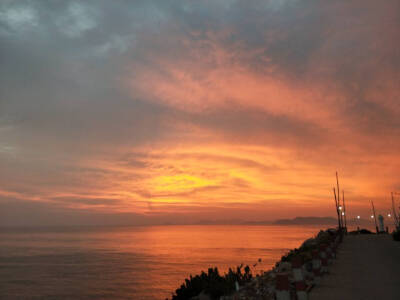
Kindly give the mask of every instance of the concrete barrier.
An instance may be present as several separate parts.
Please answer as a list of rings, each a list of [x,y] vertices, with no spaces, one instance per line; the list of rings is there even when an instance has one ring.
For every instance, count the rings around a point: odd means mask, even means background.
[[[276,296],[276,300],[291,300],[290,290],[289,277],[289,273],[278,273],[276,276],[276,288],[275,292]]]
[[[320,249],[321,267],[321,271],[322,275],[327,274],[328,272],[328,259],[326,251],[326,244],[322,244],[320,245]]]
[[[292,269],[295,286],[296,292],[297,300],[308,300],[307,286],[305,282],[305,277],[303,271],[303,260],[301,256],[296,256],[291,261],[292,265]]]
[[[321,261],[319,253],[320,252],[316,249],[315,248],[312,252],[312,260],[314,279],[314,284],[320,284],[321,278]]]

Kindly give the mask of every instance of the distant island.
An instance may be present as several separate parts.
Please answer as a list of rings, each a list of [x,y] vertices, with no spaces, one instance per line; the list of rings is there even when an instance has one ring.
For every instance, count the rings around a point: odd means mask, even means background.
[[[295,217],[297,218],[289,219],[279,219],[273,222],[274,225],[335,225],[337,224],[337,220],[336,218],[328,217]]]

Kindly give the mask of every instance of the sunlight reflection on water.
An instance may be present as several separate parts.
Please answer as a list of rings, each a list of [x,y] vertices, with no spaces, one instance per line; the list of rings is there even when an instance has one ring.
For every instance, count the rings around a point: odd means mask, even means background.
[[[316,234],[320,228],[313,226],[283,226],[199,225],[193,226],[114,227],[102,228],[71,228],[15,230],[1,229],[0,234],[0,273],[1,299],[100,299],[165,299],[178,287],[189,274],[196,274],[212,266],[216,266],[223,272],[242,263],[252,264],[262,257],[262,263],[256,267],[255,271],[268,270],[287,250],[298,246],[306,239]]]

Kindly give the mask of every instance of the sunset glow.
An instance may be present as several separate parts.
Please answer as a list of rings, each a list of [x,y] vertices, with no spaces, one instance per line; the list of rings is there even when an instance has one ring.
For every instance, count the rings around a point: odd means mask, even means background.
[[[105,1],[98,7],[91,7],[80,1],[49,9],[39,2],[34,5],[9,1],[0,5],[0,37],[3,61],[0,73],[2,84],[0,104],[0,224],[153,224],[240,220],[259,221],[298,216],[335,216],[332,188],[335,184],[335,171],[339,172],[341,188],[345,190],[348,217],[370,216],[370,200],[374,200],[376,209],[386,215],[391,206],[390,191],[400,191],[400,107],[399,4],[395,1],[360,1],[346,1],[265,1],[264,5],[242,1],[184,2],[155,5],[145,1],[126,7],[127,3],[112,7]]]

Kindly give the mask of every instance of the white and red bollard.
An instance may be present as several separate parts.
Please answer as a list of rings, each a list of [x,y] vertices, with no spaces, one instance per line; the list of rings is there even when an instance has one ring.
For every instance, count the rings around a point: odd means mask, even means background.
[[[276,274],[276,291],[275,289],[276,296],[276,300],[291,300],[290,290],[289,277],[289,273],[280,273]]]
[[[292,269],[295,286],[296,290],[297,300],[308,300],[307,287],[304,276],[303,269],[302,271],[303,262],[302,258],[300,256],[296,256],[291,260],[292,265]]]
[[[321,281],[321,260],[319,255],[319,251],[316,249],[315,248],[312,252],[312,266],[314,277],[314,282],[315,284],[319,284]]]

